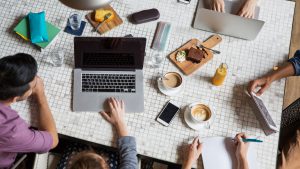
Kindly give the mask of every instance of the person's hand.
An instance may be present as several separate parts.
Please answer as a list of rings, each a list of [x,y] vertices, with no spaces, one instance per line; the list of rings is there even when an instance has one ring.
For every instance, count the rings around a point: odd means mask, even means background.
[[[235,154],[238,161],[241,160],[246,160],[247,158],[247,154],[249,146],[249,143],[248,142],[244,142],[242,139],[248,137],[244,134],[246,133],[238,133],[235,138],[236,144],[236,150]]]
[[[211,6],[212,10],[214,10],[220,12],[225,12],[225,9],[224,0],[211,0]]]
[[[44,84],[42,79],[38,76],[36,76],[32,82],[32,94],[38,96],[41,94],[44,94],[45,89],[44,88]]]
[[[189,147],[187,159],[185,159],[185,161],[183,165],[183,169],[189,169],[191,168],[193,163],[197,160],[202,152],[202,143],[200,143],[199,138],[200,137],[198,137],[194,139],[192,144],[189,145]]]
[[[128,135],[127,126],[124,119],[125,113],[125,106],[123,100],[119,101],[114,98],[109,98],[108,100],[109,110],[110,108],[109,112],[100,111],[102,112],[100,112],[103,117],[110,123],[116,127],[117,131],[119,136],[126,136]]]
[[[238,13],[239,16],[247,18],[254,18],[256,4],[257,2],[257,0],[246,0],[244,4]]]
[[[253,92],[258,96],[262,95],[270,86],[272,82],[271,77],[270,79],[267,75],[266,77],[264,77],[251,81],[248,86],[248,89],[247,89],[249,93]],[[256,92],[255,91],[256,88],[260,88],[259,87],[261,88]]]

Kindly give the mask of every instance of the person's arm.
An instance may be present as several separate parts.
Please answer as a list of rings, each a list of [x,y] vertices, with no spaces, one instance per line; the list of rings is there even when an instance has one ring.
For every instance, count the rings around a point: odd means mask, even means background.
[[[244,159],[242,158],[238,160],[238,164],[237,169],[249,169],[248,164],[248,163],[247,159]]]
[[[300,74],[300,50],[297,50],[293,58],[289,59],[288,63],[280,67],[279,68],[279,69],[261,78],[251,81],[248,86],[248,92],[254,92],[259,96],[267,89],[269,88],[272,82],[280,79],[295,75],[299,76]],[[256,93],[255,90],[257,88],[260,87],[260,88]]]
[[[247,158],[247,154],[249,146],[249,143],[246,143],[242,141],[242,138],[247,138],[247,137],[244,133],[240,133],[238,134],[237,134],[235,138],[236,142],[236,153],[235,153],[237,160],[238,164],[237,169],[249,169],[248,161]]]
[[[118,146],[120,157],[120,163],[119,168],[122,169],[133,169],[137,168],[138,164],[136,146],[136,142],[134,137],[130,136],[127,127],[126,123],[124,119],[125,113],[125,106],[123,101],[119,101],[114,98],[109,98],[108,101],[110,112],[101,112],[101,115],[116,128],[117,133],[119,137],[118,142]]]
[[[295,73],[293,66],[291,63],[288,63],[286,64],[278,69],[279,70],[274,71],[268,75],[265,76],[255,80],[251,81],[248,86],[248,92],[253,92],[258,96],[259,96],[265,92],[270,86],[272,82],[280,79],[283,78],[294,75]],[[257,91],[254,90],[257,88],[259,87],[261,88]]]
[[[52,146],[52,148],[56,147],[59,141],[58,140],[58,136],[55,123],[50,109],[48,103],[44,90],[44,85],[42,79],[41,79],[38,77],[36,77],[36,81],[37,80],[35,88],[33,90],[33,95],[34,95],[37,102],[38,107],[39,111],[38,123],[38,127],[40,130],[49,132],[53,139]]]
[[[295,71],[292,63],[287,63],[281,67],[277,68],[279,69],[270,74],[269,79],[271,82],[284,78],[291,76],[293,76],[295,73]]]
[[[189,149],[187,158],[184,161],[182,165],[182,169],[191,169],[193,164],[199,157],[202,152],[202,142],[201,144],[198,137],[194,139],[192,144],[189,145]]]
[[[136,142],[134,137],[130,136],[123,136],[118,139],[118,143],[120,158],[120,163],[119,168],[122,169],[133,169],[137,168],[138,164],[136,146]]]
[[[257,0],[246,0],[244,4],[240,10],[239,9],[238,15],[242,17],[250,18],[254,18],[256,5],[257,4]]]

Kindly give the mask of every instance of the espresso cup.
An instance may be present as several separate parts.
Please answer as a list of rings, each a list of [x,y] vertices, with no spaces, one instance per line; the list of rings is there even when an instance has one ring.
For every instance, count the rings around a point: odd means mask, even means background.
[[[212,112],[210,108],[206,105],[204,104],[198,103],[196,104],[195,104],[190,107],[190,111],[191,119],[196,123],[205,123],[209,121],[212,117]]]
[[[162,78],[162,83],[165,89],[170,90],[175,90],[181,87],[182,85],[183,80],[180,74],[176,72],[169,72],[165,74]]]

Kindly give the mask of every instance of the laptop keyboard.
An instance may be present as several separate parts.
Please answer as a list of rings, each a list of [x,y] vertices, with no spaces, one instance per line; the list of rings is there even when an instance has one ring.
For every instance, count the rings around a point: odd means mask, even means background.
[[[131,93],[135,93],[136,91],[135,81],[136,81],[135,75],[129,74],[82,74],[82,92],[110,92]]]

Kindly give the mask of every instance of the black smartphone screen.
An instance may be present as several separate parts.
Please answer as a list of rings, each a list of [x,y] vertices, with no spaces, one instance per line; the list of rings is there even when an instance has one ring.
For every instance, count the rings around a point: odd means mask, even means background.
[[[164,110],[163,111],[160,115],[159,118],[166,122],[166,123],[170,123],[173,118],[179,109],[179,108],[171,103],[168,103]]]

